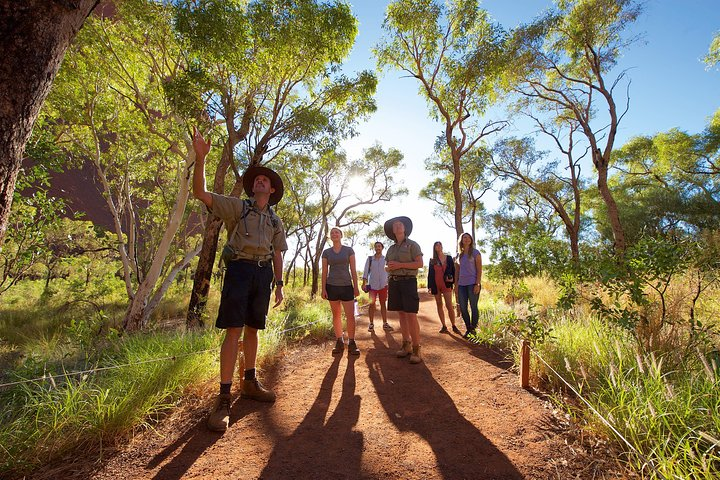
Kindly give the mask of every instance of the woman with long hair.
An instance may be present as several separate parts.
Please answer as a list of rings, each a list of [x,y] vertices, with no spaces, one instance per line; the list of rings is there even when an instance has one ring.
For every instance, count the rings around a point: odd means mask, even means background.
[[[322,298],[327,299],[331,307],[336,343],[331,354],[342,354],[344,349],[343,328],[341,314],[343,309],[345,314],[348,338],[348,355],[356,355],[360,353],[355,341],[355,334],[356,326],[354,310],[354,300],[359,294],[358,281],[356,271],[355,254],[353,248],[341,244],[343,234],[341,228],[333,227],[330,232],[332,246],[322,252]]]
[[[443,307],[443,298],[452,327],[454,333],[461,334],[455,323],[455,314],[452,303],[452,297],[455,273],[455,267],[451,256],[444,253],[441,241],[436,241],[433,245],[433,256],[430,260],[429,264],[427,285],[430,292],[435,298],[438,314],[442,327],[438,333],[449,333],[446,323]]]
[[[458,276],[455,289],[456,297],[466,329],[464,336],[467,339],[477,328],[479,316],[478,307],[479,294],[481,289],[482,265],[481,253],[475,248],[473,237],[467,233],[462,233],[458,240],[458,255],[456,261],[456,269]],[[471,308],[468,312],[468,304]]]

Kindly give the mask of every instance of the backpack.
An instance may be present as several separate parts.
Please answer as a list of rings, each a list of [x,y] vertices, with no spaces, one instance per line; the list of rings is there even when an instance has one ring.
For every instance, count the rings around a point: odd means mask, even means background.
[[[259,214],[260,213],[254,206],[251,200],[247,198],[243,200],[244,204],[243,213],[236,223],[235,227],[228,237],[228,241],[222,249],[220,257],[220,261],[227,267],[230,261],[234,260],[237,255],[233,247],[229,244],[230,240],[236,234],[241,221],[244,221],[251,211],[254,211]],[[273,228],[277,228],[279,223],[276,215],[271,206],[268,206],[269,214]],[[248,226],[245,223],[246,231]]]

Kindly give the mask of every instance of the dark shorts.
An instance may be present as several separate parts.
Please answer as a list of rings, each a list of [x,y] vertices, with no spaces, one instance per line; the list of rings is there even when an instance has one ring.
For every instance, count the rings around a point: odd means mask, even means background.
[[[388,297],[387,310],[392,311],[397,311],[409,313],[417,313],[419,309],[419,297],[417,289],[417,277],[406,277],[394,278],[390,277],[388,285]]]
[[[223,329],[247,326],[261,330],[266,327],[266,317],[268,312],[273,276],[272,262],[267,262],[261,267],[255,262],[231,261],[227,268],[222,292],[216,327]]]
[[[348,286],[339,286],[326,284],[327,299],[330,301],[354,301],[354,288],[352,285]]]

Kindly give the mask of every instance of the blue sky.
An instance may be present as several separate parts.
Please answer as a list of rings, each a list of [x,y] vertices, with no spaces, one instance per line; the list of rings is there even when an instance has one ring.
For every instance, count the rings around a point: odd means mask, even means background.
[[[706,54],[713,35],[720,30],[720,0],[648,0],[645,5],[644,15],[630,29],[631,34],[643,34],[643,39],[626,51],[619,64],[620,69],[626,69],[632,82],[630,88],[630,110],[621,124],[616,148],[635,135],[650,135],[676,127],[692,133],[702,130],[710,117],[720,106],[720,72],[716,69],[708,71],[700,59]],[[359,126],[360,135],[343,143],[343,147],[352,158],[360,157],[363,150],[378,141],[385,149],[392,147],[399,149],[405,155],[405,169],[401,176],[410,193],[405,199],[382,206],[383,218],[399,215],[409,215],[415,223],[412,238],[419,242],[427,260],[433,242],[440,239],[447,251],[454,253],[455,233],[432,215],[433,204],[418,199],[418,192],[431,180],[424,168],[424,160],[430,156],[435,139],[442,131],[442,126],[429,120],[427,103],[419,94],[417,82],[396,71],[388,71],[381,75],[376,98],[378,110],[370,119]],[[381,28],[387,0],[355,0],[353,9],[359,21],[359,32],[354,49],[344,68],[346,72],[376,68],[371,49],[381,38]],[[506,28],[528,21],[550,6],[551,2],[543,0],[486,0],[480,5],[489,11],[492,17]],[[532,133],[517,127],[502,134],[520,136]],[[493,210],[498,206],[495,197],[487,199],[488,209]],[[365,254],[363,246],[357,245],[358,255]]]

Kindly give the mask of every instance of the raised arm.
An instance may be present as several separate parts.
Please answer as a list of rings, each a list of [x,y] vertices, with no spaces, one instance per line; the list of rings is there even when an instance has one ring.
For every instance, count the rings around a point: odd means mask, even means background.
[[[195,154],[195,161],[193,175],[193,193],[196,198],[204,203],[208,208],[212,208],[212,195],[206,190],[205,167],[205,159],[211,147],[211,143],[209,139],[206,141],[196,127],[193,127],[193,147]]]

